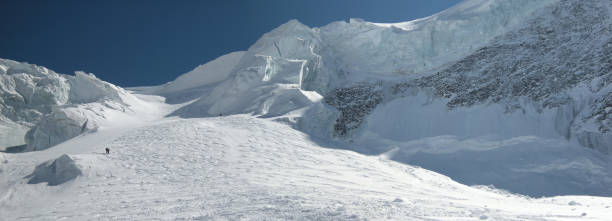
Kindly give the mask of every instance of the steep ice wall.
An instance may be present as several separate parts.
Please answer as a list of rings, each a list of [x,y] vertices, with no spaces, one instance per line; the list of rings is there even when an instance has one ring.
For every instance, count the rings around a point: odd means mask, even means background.
[[[470,0],[462,2],[455,6],[442,12],[429,17],[409,22],[395,23],[372,23],[357,19],[351,19],[349,23],[341,22],[336,22],[320,28],[321,37],[325,43],[325,47],[329,47],[340,66],[345,72],[372,75],[421,75],[437,69],[441,66],[460,59],[488,43],[491,39],[518,26],[536,10],[557,0],[515,0],[511,1],[503,0]]]
[[[608,115],[610,108],[608,100],[612,78],[612,61],[608,58],[612,57],[612,19],[609,9],[612,4],[608,1],[589,0],[589,1],[563,0],[558,3],[543,9],[538,16],[528,21],[523,28],[508,33],[497,38],[488,45],[438,73],[395,86],[400,91],[410,88],[432,88],[436,97],[448,98],[447,107],[451,109],[458,109],[475,105],[496,103],[505,105],[509,112],[518,111],[529,111],[520,101],[526,98],[536,105],[535,112],[539,113],[551,109],[559,113],[555,118],[556,130],[568,139],[576,139],[582,144],[605,153],[610,153],[610,121]]]
[[[136,98],[121,88],[99,79],[92,74],[88,74],[78,71],[75,76],[70,78],[70,103],[54,106],[52,111],[46,115],[33,127],[28,131],[25,137],[26,145],[26,151],[33,151],[45,149],[89,131],[94,131],[106,122],[112,121],[114,116],[123,115],[127,112],[133,112],[131,106],[138,102],[138,98]]]
[[[435,73],[411,79],[381,78],[375,81],[367,80],[357,84],[345,84],[325,94],[326,107],[336,111],[316,111],[328,115],[320,119],[336,118],[319,122],[331,124],[332,136],[353,139],[364,134],[377,134],[386,139],[401,141],[431,136],[452,135],[462,137],[469,137],[490,135],[500,138],[531,135],[542,137],[563,137],[604,153],[610,153],[612,145],[610,133],[612,126],[611,76],[612,64],[611,42],[612,20],[610,13],[611,3],[607,1],[592,0],[588,1],[564,0],[550,3],[536,10],[531,18],[527,18],[514,29],[496,37],[487,44],[454,63],[442,67]],[[450,10],[461,18],[477,15],[496,4],[503,4],[507,7],[512,7],[512,1],[499,2],[489,1],[467,1]],[[420,21],[402,23],[404,29],[416,30]],[[311,128],[313,123],[305,118],[303,128]],[[449,11],[436,15],[443,17]],[[399,84],[392,81],[404,81]]]
[[[52,146],[79,135],[90,130],[95,129],[99,126],[98,123],[101,119],[101,116],[96,115],[94,111],[77,107],[68,107],[66,108],[58,108],[47,115],[30,130],[28,132],[25,137],[27,145],[26,151],[35,151],[45,149]]]
[[[124,111],[129,106],[126,100],[136,100],[121,88],[99,79],[92,74],[77,71],[74,76],[59,74],[44,67],[0,58],[0,148],[27,144],[26,150],[41,150],[64,141],[99,126],[98,123],[106,120],[105,112],[109,110]]]
[[[320,28],[310,28],[294,20],[287,23],[262,36],[242,57],[227,79],[193,103],[178,111],[176,115],[193,117],[237,113],[259,113],[266,96],[277,96],[270,88],[282,87],[278,84],[289,84],[297,90],[313,91],[321,95],[333,93],[334,89],[360,84],[363,82],[385,80],[398,77],[413,78],[438,69],[449,62],[455,61],[483,46],[491,39],[507,31],[517,27],[537,9],[555,2],[555,0],[532,1],[524,0],[511,1],[493,0],[470,0],[448,10],[427,18],[405,23],[389,24],[371,23],[352,18],[349,22],[335,22]],[[299,93],[289,92],[296,95],[296,101],[305,98]],[[297,105],[289,109],[299,109],[303,105]],[[480,7],[472,7],[475,3]]]
[[[278,115],[309,105],[317,100],[316,96],[311,96],[309,92],[301,90],[301,76],[309,70],[316,70],[320,57],[313,52],[313,47],[319,43],[317,34],[310,28],[297,21],[293,20],[266,34],[253,45],[242,57],[240,61],[234,68],[228,79],[219,84],[209,93],[204,95],[193,103],[179,110],[173,114],[185,117],[209,116],[213,115],[243,113],[269,114]],[[288,105],[271,105],[287,101]],[[270,110],[270,107],[280,107],[276,110]]]
[[[44,67],[14,61],[5,59],[0,59],[0,135],[0,148],[21,145],[25,142],[23,138],[25,131],[43,118],[45,114],[49,113],[54,105],[61,105],[67,103],[69,98],[69,80],[63,75],[58,74]]]
[[[349,148],[365,154],[380,154],[391,159],[443,173],[463,183],[473,185],[489,185],[532,196],[543,196],[571,194],[611,195],[609,190],[611,167],[609,155],[612,151],[612,83],[612,32],[612,2],[600,0],[562,0],[541,8],[516,28],[494,38],[487,44],[457,61],[442,67],[436,72],[408,79],[382,79],[337,88],[325,94],[324,103],[307,110],[297,124],[300,129],[317,136],[330,136],[347,141]]]
[[[5,150],[5,148],[10,147],[23,145],[25,143],[24,138],[24,134],[30,129],[27,127],[14,122],[7,119],[8,120],[0,120],[0,150]]]

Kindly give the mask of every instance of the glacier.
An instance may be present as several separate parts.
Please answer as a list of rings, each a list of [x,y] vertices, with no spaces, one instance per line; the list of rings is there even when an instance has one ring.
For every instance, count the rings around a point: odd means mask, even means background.
[[[23,151],[33,151],[45,149],[87,132],[92,132],[103,126],[122,120],[128,122],[137,121],[135,115],[155,111],[155,109],[147,110],[143,96],[134,95],[119,87],[99,79],[94,74],[76,71],[74,76],[70,75],[59,74],[44,67],[5,59],[0,59],[0,127],[0,146],[4,149],[8,147],[23,146]]]
[[[313,91],[324,96],[334,89],[363,82],[401,78],[413,78],[438,69],[463,57],[483,46],[496,36],[519,25],[532,12],[555,1],[490,1],[486,4],[487,10],[469,5],[475,3],[467,1],[448,10],[424,19],[406,23],[390,24],[371,23],[358,19],[352,19],[348,22],[335,22],[320,28],[310,28],[294,19],[264,35],[244,53],[227,80],[223,81],[211,91],[186,108],[194,111],[181,111],[183,116],[212,116],[220,114],[260,112],[257,108],[264,106],[257,97],[268,96],[272,84],[293,84],[305,91]],[[153,94],[164,95],[164,90],[148,92]],[[166,96],[168,100],[174,97]]]
[[[610,161],[599,158],[609,158],[610,136],[607,132],[608,84],[607,51],[610,22],[609,4],[604,1],[512,1],[466,1],[438,14],[414,21],[389,24],[367,22],[359,19],[337,22],[318,28],[311,28],[293,20],[264,35],[246,51],[227,78],[192,102],[170,116],[203,117],[247,113],[288,123],[318,139],[332,139],[344,144],[338,147],[368,154],[380,154],[396,149],[394,160],[433,169],[469,184],[492,184],[512,191],[535,196],[562,194],[610,194],[605,187],[610,184],[609,175]],[[553,155],[567,162],[575,162],[574,167],[556,170],[518,170],[515,163],[501,160],[509,147],[497,144],[516,140],[524,155],[543,155],[540,149],[547,149]],[[466,159],[481,154],[490,156],[481,161],[462,161],[466,169],[504,162],[500,167],[485,169],[484,173],[506,173],[510,177],[521,177],[536,186],[530,188],[509,182],[507,178],[480,177],[461,172],[448,172],[452,165],[439,164],[446,156]],[[427,161],[413,160],[425,153],[415,143],[425,146],[435,137],[445,140],[450,136],[446,149],[460,148],[450,153],[442,151],[427,157]],[[529,158],[524,162],[535,167],[558,168],[558,161]],[[489,143],[483,150],[475,151],[464,143]],[[539,176],[552,175],[562,178],[541,182]],[[555,183],[564,187],[546,189]],[[270,104],[285,104],[272,109]]]
[[[172,114],[176,116],[189,117],[215,116],[224,114],[251,113],[258,115],[276,116],[316,106],[320,109],[319,101],[326,102],[329,116],[322,119],[336,118],[331,132],[324,130],[316,136],[343,138],[360,135],[368,120],[367,116],[381,104],[413,94],[430,93],[433,99],[447,100],[447,107],[439,106],[435,110],[454,112],[482,103],[495,103],[497,119],[504,119],[506,112],[529,111],[523,118],[516,114],[518,121],[511,120],[501,123],[499,134],[532,131],[531,120],[556,123],[539,130],[561,135],[582,145],[607,153],[611,137],[605,134],[609,120],[605,119],[606,104],[594,110],[582,110],[606,99],[607,91],[602,85],[607,85],[605,62],[599,62],[605,56],[607,45],[605,38],[609,21],[604,17],[609,17],[608,5],[597,1],[510,1],[480,0],[466,1],[435,15],[414,21],[397,23],[372,23],[358,19],[336,22],[320,28],[309,28],[295,19],[262,36],[249,50],[238,55],[226,55],[209,64],[226,63],[227,70],[218,71],[224,80],[202,86],[206,91],[178,90],[197,100]],[[495,125],[475,125],[483,121],[457,122],[438,128],[442,130],[460,132],[467,127],[473,128],[480,127],[480,131],[487,132]],[[179,97],[166,94],[167,88],[183,84],[178,80],[166,85],[149,89],[147,93],[165,96],[169,101]],[[305,130],[321,127],[312,124],[327,124],[331,121],[313,122],[308,115],[298,126]],[[269,108],[271,103],[291,103],[270,114]],[[588,62],[578,57],[563,56],[568,53],[574,55],[591,54],[593,59]],[[418,132],[422,126],[401,128],[405,131]],[[598,87],[596,92],[581,93],[584,88]],[[311,99],[304,93],[316,94],[326,99]],[[547,53],[554,59],[543,60],[536,57]],[[545,108],[558,114],[540,114]],[[413,133],[401,139],[420,137]],[[567,62],[566,66],[553,66],[559,62]],[[524,125],[512,126],[513,122],[524,122]],[[577,76],[586,71],[591,73],[584,77]],[[194,76],[197,70],[182,76]],[[583,10],[597,12],[592,16]],[[457,128],[442,129],[457,124]],[[543,83],[546,90],[538,91]],[[348,101],[339,98],[341,93]],[[566,30],[565,35],[555,35]],[[526,53],[520,57],[512,54]],[[576,61],[584,62],[577,67]],[[594,111],[599,115],[588,115]]]
[[[212,217],[240,218],[230,208],[254,211],[249,217],[287,219],[335,217],[339,219],[371,218],[494,219],[533,219],[545,217],[576,219],[605,219],[609,197],[551,197],[562,195],[612,196],[612,134],[612,87],[611,60],[612,2],[601,0],[466,0],[443,12],[419,20],[396,23],[374,23],[355,18],[312,29],[294,19],[264,35],[245,51],[229,53],[192,70],[163,85],[122,89],[85,72],[63,75],[43,67],[4,59],[0,61],[0,146],[24,145],[28,153],[0,154],[0,175],[8,178],[0,184],[0,204],[20,208],[22,202],[8,203],[4,200],[13,196],[28,199],[37,194],[49,197],[47,191],[64,188],[85,191],[89,197],[100,197],[112,202],[116,217],[127,217],[125,208],[131,205],[146,205],[167,218],[204,219]],[[67,152],[80,172],[78,178],[55,187],[23,186],[25,175],[37,173],[26,165],[46,165]],[[164,201],[149,192],[162,192],[162,196],[179,194],[172,210],[129,198],[129,194]],[[414,210],[429,202],[418,195],[432,191],[435,207],[423,209],[423,216]],[[203,204],[192,198],[192,189],[202,190],[198,197],[217,200]],[[120,186],[131,188],[115,195],[104,195],[105,191],[118,191]],[[408,214],[385,212],[389,208],[407,209]],[[489,204],[491,210],[475,201],[462,201],[474,197]],[[138,218],[150,217],[150,211],[138,210]],[[197,213],[197,206],[210,208],[205,215]],[[119,155],[98,153],[107,147]],[[285,196],[270,194],[269,189],[279,189]],[[62,214],[71,215],[68,207],[57,208]],[[54,215],[36,213],[36,217],[52,219]],[[100,209],[100,203],[79,205]],[[347,199],[356,195],[369,197],[352,201]],[[320,201],[304,203],[303,198],[315,198]],[[323,191],[318,196],[308,195],[314,190]],[[310,207],[323,201],[325,208]],[[542,210],[534,213],[526,204]],[[471,215],[461,214],[467,208],[471,208]],[[288,194],[297,188],[300,196]],[[510,208],[495,202],[510,202]],[[101,192],[90,190],[92,184]],[[589,212],[576,213],[575,208]]]

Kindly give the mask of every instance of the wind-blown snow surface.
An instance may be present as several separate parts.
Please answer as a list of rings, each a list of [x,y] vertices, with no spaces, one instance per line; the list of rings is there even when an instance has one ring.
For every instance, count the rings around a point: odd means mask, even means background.
[[[574,0],[544,1],[468,0],[442,13],[415,21],[393,24],[371,23],[356,19],[319,28],[310,28],[294,20],[265,35],[245,52],[232,53],[201,66],[165,85],[134,89],[140,93],[164,96],[167,100],[151,95],[136,95],[84,73],[69,78],[72,86],[59,89],[81,91],[92,86],[92,93],[57,93],[71,98],[67,101],[46,105],[45,117],[37,120],[29,134],[35,137],[28,144],[59,145],[37,152],[0,155],[0,212],[11,219],[149,219],[153,218],[172,219],[426,219],[565,220],[586,219],[605,220],[610,213],[610,198],[575,196],[536,199],[508,194],[493,188],[470,188],[426,169],[437,171],[468,185],[489,185],[532,196],[589,194],[610,197],[612,183],[608,128],[611,124],[609,59],[610,2],[599,0]],[[49,180],[72,180],[55,187],[25,184],[37,165],[46,180],[54,161],[67,162],[66,152],[78,168],[66,176],[54,174]],[[20,74],[3,69],[8,86],[3,95],[8,108],[23,107],[28,93],[17,91]],[[55,76],[41,67],[27,65],[29,73]],[[41,92],[51,91],[46,86],[63,86],[61,82],[41,85]],[[112,150],[110,155],[101,154],[106,146]],[[29,111],[23,111],[19,119],[27,119]]]
[[[419,168],[401,164],[376,156],[366,156],[350,151],[326,148],[315,143],[305,134],[280,123],[244,115],[198,119],[169,119],[130,130],[117,137],[108,131],[84,135],[44,151],[24,153],[27,157],[16,155],[2,155],[5,159],[0,165],[0,213],[5,220],[33,219],[44,220],[124,219],[137,220],[160,219],[236,219],[268,220],[272,219],[347,220],[378,219],[409,220],[527,220],[604,220],[609,218],[612,202],[610,198],[575,196],[533,199],[482,188],[472,188],[455,182],[444,176]],[[44,184],[27,185],[23,177],[31,173],[35,165],[47,160],[59,157],[63,153],[68,153],[82,171],[82,175],[60,186],[48,186]],[[111,155],[102,154],[104,146],[110,148]]]

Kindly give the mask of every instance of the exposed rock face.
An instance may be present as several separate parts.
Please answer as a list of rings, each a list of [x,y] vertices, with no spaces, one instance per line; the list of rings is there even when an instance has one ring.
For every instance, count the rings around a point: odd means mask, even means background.
[[[591,84],[592,80],[597,79],[590,87],[595,92],[600,91],[612,81],[612,61],[611,57],[612,53],[612,25],[607,5],[599,1],[584,1],[564,0],[554,6],[544,9],[538,17],[530,20],[525,27],[498,37],[491,43],[439,73],[417,80],[416,86],[434,88],[437,96],[451,98],[448,106],[452,108],[471,105],[489,101],[496,102],[502,101],[511,102],[518,97],[528,97],[535,101],[541,102],[543,107],[557,107],[571,101],[569,90],[584,82]]]
[[[64,154],[55,160],[51,160],[39,165],[34,169],[33,173],[27,176],[28,180],[28,184],[36,184],[46,182],[49,186],[53,186],[60,185],[64,183],[74,179],[82,174],[81,170],[78,167],[70,156]]]
[[[442,71],[430,76],[395,86],[399,90],[412,87],[433,89],[436,96],[450,99],[446,105],[451,109],[486,103],[501,103],[507,106],[508,112],[524,109],[519,103],[520,98],[528,98],[541,108],[556,108],[562,113],[569,112],[568,125],[560,131],[568,131],[564,135],[568,138],[577,138],[579,142],[588,147],[594,148],[606,153],[610,152],[612,136],[609,132],[611,127],[608,113],[612,108],[608,101],[612,88],[612,36],[612,20],[610,14],[611,3],[606,1],[586,1],[564,0],[541,11],[522,28],[508,33],[497,38],[488,45]]]
[[[342,137],[348,135],[349,132],[360,127],[364,118],[379,104],[383,101],[383,93],[380,85],[361,85],[348,88],[340,88],[335,90],[324,99],[326,103],[334,107],[340,111],[340,115],[336,120],[334,124],[334,135]]]

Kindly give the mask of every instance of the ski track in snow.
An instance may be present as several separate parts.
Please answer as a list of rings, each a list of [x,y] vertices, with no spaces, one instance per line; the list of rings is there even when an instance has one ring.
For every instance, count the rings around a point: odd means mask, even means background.
[[[246,115],[198,119],[167,119],[162,122],[134,129],[99,145],[77,149],[68,142],[50,149],[69,151],[85,175],[62,185],[52,187],[45,184],[26,185],[23,177],[29,174],[37,163],[49,155],[48,151],[30,153],[30,158],[5,155],[7,162],[0,164],[0,220],[176,220],[359,220],[366,219],[421,220],[574,220],[582,217],[588,220],[603,220],[611,211],[612,199],[596,197],[564,197],[535,199],[468,187],[457,183],[444,176],[419,168],[400,164],[375,156],[365,156],[349,151],[325,148],[314,144],[306,135],[283,124]],[[107,136],[101,133],[77,138],[84,140]],[[102,154],[102,147],[110,147],[111,155]]]

